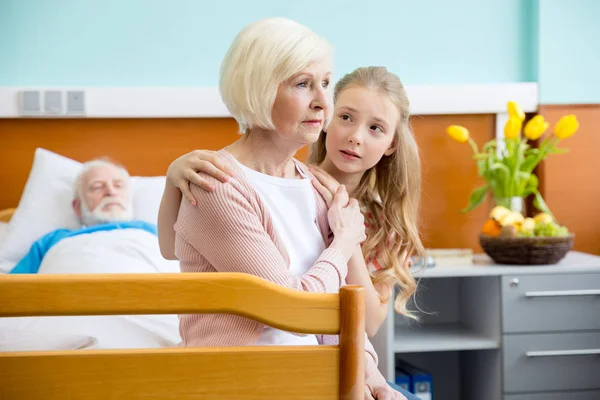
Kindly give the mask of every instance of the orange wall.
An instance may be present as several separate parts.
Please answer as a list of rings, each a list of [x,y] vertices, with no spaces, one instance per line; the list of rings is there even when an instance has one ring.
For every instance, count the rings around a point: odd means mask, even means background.
[[[560,224],[565,225],[576,234],[575,238],[574,249],[600,255],[600,105],[553,105],[540,107],[540,113],[550,122],[551,127],[564,115],[575,114],[580,124],[580,129],[575,135],[561,142],[558,147],[569,148],[569,153],[550,155],[544,163],[540,174],[544,196],[548,205]]]

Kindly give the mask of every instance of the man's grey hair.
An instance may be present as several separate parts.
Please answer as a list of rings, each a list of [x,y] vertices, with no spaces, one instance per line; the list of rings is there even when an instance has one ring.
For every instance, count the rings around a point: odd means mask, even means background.
[[[130,176],[129,173],[125,167],[117,163],[112,161],[108,158],[98,158],[86,162],[82,164],[82,168],[76,177],[74,181],[73,188],[73,199],[81,199],[81,188],[83,177],[91,170],[97,167],[109,165],[117,167],[122,173],[125,180],[129,181]]]

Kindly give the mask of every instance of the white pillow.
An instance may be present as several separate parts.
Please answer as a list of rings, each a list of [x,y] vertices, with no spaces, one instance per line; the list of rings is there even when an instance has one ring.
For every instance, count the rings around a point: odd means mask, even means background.
[[[166,181],[166,176],[158,176],[156,177],[132,177],[132,188],[133,194],[132,203],[134,218],[140,220],[156,224],[158,217],[158,212]]]
[[[0,245],[0,260],[17,262],[26,254],[33,243],[42,236],[54,230],[62,228],[74,229],[79,228],[80,224],[71,206],[72,198],[73,182],[81,167],[81,163],[44,149],[38,148],[35,153],[33,165],[18,206],[9,224],[6,238]],[[132,197],[134,218],[156,224],[158,216],[158,210],[165,182],[165,177],[132,177]]]

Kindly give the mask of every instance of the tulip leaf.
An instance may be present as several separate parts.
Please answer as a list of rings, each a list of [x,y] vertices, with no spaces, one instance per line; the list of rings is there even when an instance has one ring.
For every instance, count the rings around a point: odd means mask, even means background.
[[[538,178],[535,174],[527,173],[528,177],[526,181],[525,180],[525,185],[523,189],[522,197],[525,197],[536,192],[538,188],[539,182]]]
[[[477,160],[477,162],[478,176],[483,177],[485,177],[487,170],[487,156],[485,159],[481,159]]]
[[[569,149],[560,148],[556,147],[554,147],[549,150],[550,155],[551,154],[564,154],[569,152]]]
[[[496,139],[492,139],[483,146],[482,151],[482,152],[486,152],[491,148],[495,148],[497,144]]]
[[[492,164],[490,168],[490,172],[496,173],[497,176],[498,174],[498,180],[499,180],[503,181],[505,186],[506,186],[507,182],[509,182],[510,176],[510,172],[507,166],[499,162],[495,162],[497,163]]]
[[[469,203],[467,207],[460,212],[464,213],[469,212],[481,204],[485,198],[489,190],[489,185],[485,185],[475,189],[472,193],[469,199]]]
[[[521,171],[517,171],[515,178],[518,184],[517,185],[517,192],[513,195],[521,196],[530,178],[530,173],[525,172]]]
[[[553,220],[555,218],[554,217],[539,191],[536,189],[534,192],[535,197],[533,203],[534,206],[539,210],[543,212],[545,212],[552,216]]]
[[[525,159],[521,165],[521,166],[520,170],[529,172],[533,170],[536,166],[539,161],[537,157],[537,155],[530,155],[525,158]]]
[[[493,164],[490,169],[493,171],[500,170],[507,175],[509,174],[509,170],[507,166],[499,162],[497,162]]]

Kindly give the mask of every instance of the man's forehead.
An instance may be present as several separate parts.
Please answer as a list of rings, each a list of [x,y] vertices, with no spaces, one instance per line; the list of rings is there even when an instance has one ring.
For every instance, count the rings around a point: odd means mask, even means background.
[[[86,182],[101,181],[105,182],[115,180],[125,180],[126,177],[124,171],[120,168],[116,166],[110,164],[101,165],[95,166],[88,171],[82,179]]]

